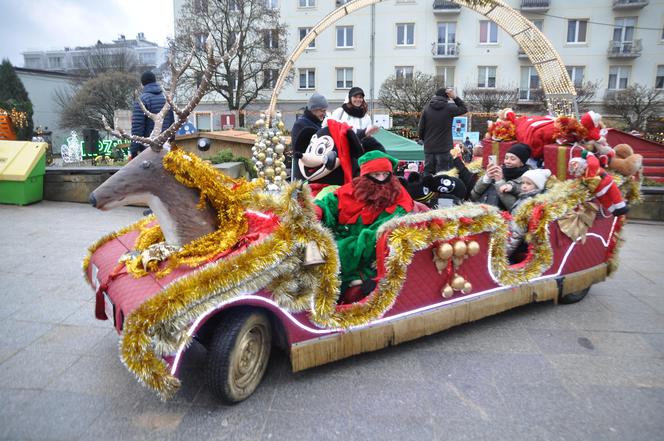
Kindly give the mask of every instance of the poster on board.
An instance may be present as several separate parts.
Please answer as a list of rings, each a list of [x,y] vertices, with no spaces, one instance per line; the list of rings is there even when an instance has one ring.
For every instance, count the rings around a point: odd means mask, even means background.
[[[465,133],[468,129],[468,118],[463,116],[458,117],[454,117],[452,124],[452,134],[454,139],[465,139]]]

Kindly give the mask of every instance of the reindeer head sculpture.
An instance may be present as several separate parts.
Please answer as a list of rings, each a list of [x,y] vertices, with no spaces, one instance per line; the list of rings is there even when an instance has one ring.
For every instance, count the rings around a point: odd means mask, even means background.
[[[91,193],[89,200],[94,207],[105,210],[130,204],[147,204],[157,217],[167,243],[170,245],[181,246],[201,236],[215,231],[218,226],[214,210],[208,205],[202,210],[196,207],[199,201],[199,192],[180,183],[163,167],[163,159],[170,149],[169,142],[205,94],[210,79],[220,62],[228,60],[232,55],[226,55],[223,60],[215,58],[210,36],[206,44],[207,54],[207,65],[202,80],[193,97],[183,109],[175,105],[173,97],[179,79],[190,65],[194,52],[190,54],[183,67],[178,70],[170,58],[171,77],[170,88],[165,91],[166,102],[158,114],[150,113],[141,100],[137,100],[144,113],[155,122],[149,138],[127,134],[123,129],[113,130],[104,119],[105,129],[116,136],[138,142],[150,148],[146,149]],[[161,133],[162,123],[170,107],[177,116],[172,125]]]

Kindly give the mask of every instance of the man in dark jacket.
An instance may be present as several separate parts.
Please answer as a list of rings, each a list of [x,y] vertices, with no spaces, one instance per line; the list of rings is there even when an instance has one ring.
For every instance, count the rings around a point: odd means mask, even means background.
[[[294,146],[298,145],[298,138],[304,128],[308,127],[315,130],[306,132],[315,133],[322,127],[322,123],[326,116],[326,112],[328,107],[328,103],[326,99],[322,94],[314,93],[309,99],[304,114],[297,118],[291,131],[291,145]]]
[[[461,99],[457,97],[453,89],[441,89],[437,90],[435,95],[424,109],[419,122],[418,134],[424,145],[425,161],[424,175],[431,175],[441,171],[450,170],[453,166],[450,151],[453,147],[452,124],[454,117],[467,113],[467,108]],[[455,103],[449,103],[450,98]]]
[[[141,82],[144,87],[140,99],[144,104],[147,110],[156,114],[161,110],[166,100],[161,87],[157,84],[155,75],[150,71],[145,71],[141,77]],[[131,134],[149,138],[155,124],[142,110],[137,100],[133,106]],[[146,146],[132,141],[130,148],[131,157],[134,158],[142,151],[146,148]],[[164,118],[162,126],[162,131],[168,128],[174,121],[174,116],[172,110],[169,110]]]

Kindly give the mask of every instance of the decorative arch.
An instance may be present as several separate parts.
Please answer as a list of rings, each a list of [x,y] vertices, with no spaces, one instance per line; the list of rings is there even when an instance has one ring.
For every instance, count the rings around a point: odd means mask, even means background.
[[[543,33],[533,25],[533,23],[501,0],[450,0],[483,15],[493,21],[516,41],[527,55],[538,73],[546,98],[549,111],[555,115],[566,115],[577,114],[575,88],[558,53]],[[281,71],[274,88],[266,116],[269,120],[274,113],[278,96],[291,69],[310,43],[326,29],[341,19],[358,10],[386,0],[353,0],[332,11],[313,27],[309,33],[303,38],[290,55]]]

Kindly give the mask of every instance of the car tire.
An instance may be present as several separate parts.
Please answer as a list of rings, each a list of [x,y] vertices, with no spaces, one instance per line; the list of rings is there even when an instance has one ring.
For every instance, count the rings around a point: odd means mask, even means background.
[[[583,290],[571,293],[564,296],[560,296],[559,303],[564,304],[571,304],[576,303],[580,301],[585,298],[589,291],[590,287],[583,289]]]
[[[245,311],[231,312],[218,326],[208,347],[208,356],[206,374],[206,379],[212,393],[221,400],[229,404],[241,402],[250,396],[261,382],[268,364],[272,341],[272,329],[270,321],[266,315],[259,311]]]

